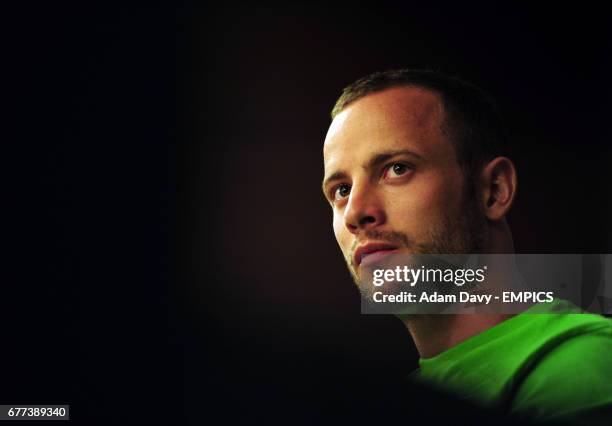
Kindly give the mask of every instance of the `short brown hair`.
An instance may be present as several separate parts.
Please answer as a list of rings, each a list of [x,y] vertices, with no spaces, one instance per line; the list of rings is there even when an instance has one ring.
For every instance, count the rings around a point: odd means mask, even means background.
[[[445,114],[441,130],[454,145],[458,161],[466,176],[473,177],[486,162],[499,155],[506,155],[508,144],[505,128],[497,108],[492,99],[480,88],[463,80],[436,71],[412,69],[402,69],[374,73],[358,80],[346,87],[335,104],[331,113],[332,119],[353,102],[369,94],[400,86],[410,86],[428,89],[440,96]]]

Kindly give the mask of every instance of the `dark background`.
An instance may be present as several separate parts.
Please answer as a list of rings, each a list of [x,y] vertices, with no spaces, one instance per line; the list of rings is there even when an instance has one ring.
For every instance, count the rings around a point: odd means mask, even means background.
[[[455,402],[402,384],[400,378],[416,367],[417,353],[404,327],[391,316],[361,316],[358,297],[333,236],[330,211],[321,194],[322,148],[332,105],[344,86],[369,72],[402,67],[430,68],[457,75],[481,86],[496,99],[507,123],[519,176],[519,196],[509,218],[519,253],[605,253],[611,251],[609,168],[610,22],[603,10],[585,8],[471,7],[386,1],[373,8],[350,5],[322,8],[302,6],[228,7],[189,3],[157,3],[140,6],[30,3],[3,13],[5,84],[9,109],[2,170],[5,175],[5,262],[2,286],[3,367],[0,403],[70,403],[72,419],[89,424],[198,424],[220,417],[245,423],[380,420],[382,415],[407,420],[420,408]],[[449,420],[454,410],[429,412]]]

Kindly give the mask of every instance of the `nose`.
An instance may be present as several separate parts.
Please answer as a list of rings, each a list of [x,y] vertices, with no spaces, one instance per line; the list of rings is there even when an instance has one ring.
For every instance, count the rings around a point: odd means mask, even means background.
[[[359,188],[354,185],[351,190],[344,214],[345,225],[351,233],[356,234],[364,230],[373,229],[385,223],[386,219],[385,213],[380,199],[373,188],[366,186]]]

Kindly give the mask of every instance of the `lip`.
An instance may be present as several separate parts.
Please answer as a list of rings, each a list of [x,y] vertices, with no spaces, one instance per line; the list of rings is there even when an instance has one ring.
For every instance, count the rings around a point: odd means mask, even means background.
[[[397,252],[398,247],[391,244],[385,243],[369,243],[361,246],[356,250],[353,257],[353,262],[358,268],[366,256],[372,257],[372,260],[377,259],[387,254]]]

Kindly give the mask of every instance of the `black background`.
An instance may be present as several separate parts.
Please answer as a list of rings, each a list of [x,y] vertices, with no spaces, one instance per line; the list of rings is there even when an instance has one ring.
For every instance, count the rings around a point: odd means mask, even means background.
[[[2,286],[3,373],[0,403],[70,403],[73,420],[89,424],[199,424],[224,415],[225,421],[313,423],[323,420],[377,420],[390,407],[395,418],[410,419],[419,408],[455,404],[449,400],[401,385],[400,378],[416,367],[417,354],[407,332],[395,318],[360,316],[358,296],[333,237],[330,211],[321,194],[322,148],[332,106],[343,86],[372,71],[404,67],[437,69],[479,84],[496,99],[507,123],[519,176],[519,195],[509,219],[518,253],[605,253],[611,250],[609,168],[610,23],[602,9],[459,6],[388,1],[371,8],[352,4],[323,8],[306,6],[226,7],[194,3],[131,5],[63,3],[59,5],[30,3],[3,13],[5,86],[8,109],[2,171],[5,176],[5,262]],[[448,419],[460,411],[430,411]]]

